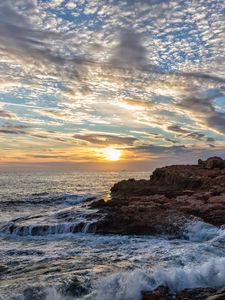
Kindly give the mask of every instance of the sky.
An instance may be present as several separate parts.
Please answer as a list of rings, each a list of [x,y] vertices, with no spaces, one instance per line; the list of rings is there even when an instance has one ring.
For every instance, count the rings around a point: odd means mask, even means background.
[[[73,167],[81,170],[108,169],[126,169],[145,170],[155,166],[173,163],[195,163],[197,159],[215,155],[225,156],[225,4],[224,0],[123,0],[0,0],[0,166],[38,165],[46,168],[58,165],[67,168]]]

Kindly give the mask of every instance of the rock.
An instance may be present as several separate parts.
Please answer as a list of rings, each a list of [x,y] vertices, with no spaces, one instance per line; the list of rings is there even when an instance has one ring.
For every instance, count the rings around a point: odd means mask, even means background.
[[[225,293],[221,294],[219,294],[207,297],[206,300],[225,300]]]
[[[192,289],[185,289],[182,291],[176,294],[175,300],[204,300],[209,298],[206,298],[216,293],[216,290],[211,288],[194,288]]]
[[[198,191],[208,191],[211,189],[225,191],[225,178],[224,169],[220,169],[225,162],[219,158],[210,158],[205,162],[203,162],[205,167],[203,168],[198,165],[174,165],[156,169],[151,176],[149,180],[124,180],[115,184],[111,189],[111,193],[113,198],[124,196],[124,197],[131,196],[138,196],[160,194],[165,194],[168,198],[172,198],[177,195],[186,193],[190,195]]]
[[[8,267],[4,265],[0,265],[0,277],[4,275],[8,270]]]
[[[100,200],[95,201],[90,204],[90,207],[95,208],[101,208],[106,206],[107,204],[107,203],[104,199],[100,199]]]
[[[44,287],[27,287],[23,292],[23,299],[26,300],[31,300],[29,299],[36,300],[42,300],[46,299],[47,293],[46,295],[46,291],[42,288]]]
[[[88,293],[89,283],[90,282],[85,282],[81,281],[76,277],[75,277],[70,281],[68,282],[60,288],[60,293],[67,297],[73,297],[77,298],[83,296]]]
[[[184,190],[183,193],[189,196],[193,195],[194,193],[194,191],[192,190]]]
[[[223,169],[225,166],[225,161],[221,158],[216,156],[208,158],[206,161],[204,161],[200,159],[198,161],[198,166],[209,169],[216,169],[214,168]]]
[[[142,295],[142,300],[225,300],[225,298],[216,298],[217,297],[223,296],[224,297],[224,294],[217,294],[217,290],[210,288],[202,288],[184,289],[183,291],[179,292],[175,295],[171,294],[171,293],[167,287],[159,286],[156,290],[148,292],[143,292]]]
[[[168,287],[160,286],[155,290],[150,292],[143,292],[142,295],[142,300],[168,300],[172,299]]]
[[[104,217],[96,224],[96,233],[143,234],[169,234],[178,237],[182,237],[182,232],[188,223],[198,220],[202,220],[211,224],[218,226],[225,224],[225,184],[224,163],[223,159],[216,157],[211,157],[205,161],[199,160],[198,165],[174,165],[156,169],[151,176],[149,180],[137,180],[133,179],[120,181],[114,185],[111,190],[111,199],[107,203],[103,200],[91,203],[92,207],[99,208]]]

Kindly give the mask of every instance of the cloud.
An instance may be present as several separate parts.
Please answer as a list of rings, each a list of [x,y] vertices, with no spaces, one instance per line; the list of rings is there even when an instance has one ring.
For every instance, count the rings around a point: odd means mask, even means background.
[[[139,99],[123,98],[122,101],[122,103],[124,103],[130,106],[138,107],[142,108],[149,109],[154,107],[154,103],[146,100]]]
[[[11,118],[15,117],[15,114],[9,111],[4,110],[0,110],[0,118],[13,119]]]
[[[133,31],[129,30],[128,31],[124,31],[120,33],[119,40],[118,44],[115,47],[112,52],[112,56],[110,62],[113,66],[117,67],[126,68],[145,68],[146,64],[148,64],[147,56],[147,52],[146,48],[142,45],[141,36]]]
[[[139,0],[138,3],[145,4],[150,5],[148,6],[154,5],[158,5],[163,3],[167,3],[170,1],[168,0]],[[130,7],[131,6],[136,5],[137,3],[137,1],[133,0],[126,0],[124,1],[123,2],[123,3]],[[119,5],[117,4],[121,3],[121,0],[114,0],[113,3],[115,5]]]
[[[73,136],[75,139],[82,140],[88,142],[92,144],[108,146],[111,145],[132,145],[138,139],[131,137],[125,137],[107,134],[77,134]]]
[[[38,73],[45,73],[54,76],[64,75],[68,78],[78,78],[81,70],[82,59],[78,58],[75,54],[69,57],[60,53],[61,44],[63,40],[66,44],[67,36],[63,36],[59,33],[39,28],[33,24],[27,16],[19,12],[18,4],[25,4],[26,13],[34,15],[37,15],[38,11],[38,6],[36,2],[22,1],[15,6],[13,1],[9,0],[9,1],[2,0],[0,4],[0,52],[3,57],[7,57],[17,62],[24,70]]]
[[[208,0],[203,1],[155,0],[89,1],[57,0],[47,1],[25,0],[0,0],[0,81],[1,103],[5,103],[0,112],[0,117],[12,122],[19,122],[33,127],[27,128],[17,128],[13,125],[0,126],[2,136],[0,141],[8,145],[7,134],[16,134],[14,138],[20,140],[21,153],[27,147],[32,149],[41,144],[44,149],[51,143],[57,157],[61,148],[75,148],[75,157],[84,150],[93,154],[90,149],[112,145],[134,149],[138,147],[147,153],[154,154],[181,153],[196,147],[221,146],[225,143],[224,130],[225,109],[224,86],[225,81],[224,64],[224,28],[223,3],[218,0],[213,4]],[[158,132],[152,135],[148,132]],[[24,136],[19,139],[19,134]]]
[[[131,150],[143,153],[147,153],[160,154],[158,155],[163,154],[174,153],[178,154],[185,153],[191,150],[183,145],[171,146],[158,146],[153,144],[151,145],[144,145],[137,147],[136,147]]]
[[[36,158],[51,159],[60,158],[64,159],[68,158],[68,156],[58,155],[34,155],[31,157]]]
[[[1,127],[0,128],[0,133],[7,134],[21,135],[25,135],[29,133],[28,132],[29,126],[23,125],[13,125],[7,124],[9,125],[5,125]]]
[[[225,132],[225,113],[217,111],[215,107],[214,108],[214,103],[215,99],[220,97],[224,95],[223,94],[222,91],[214,90],[208,90],[206,94],[207,95],[199,93],[199,96],[196,92],[196,95],[193,94],[188,97],[184,98],[181,102],[178,103],[178,106],[186,110],[191,112],[194,117],[197,118],[210,129],[215,130],[219,132],[224,134]]]
[[[193,131],[181,128],[179,125],[172,125],[167,127],[168,130],[174,132],[179,133],[179,136],[183,138],[181,139],[195,139],[199,141],[202,141],[208,143],[213,143],[215,142],[215,138],[211,137],[207,137],[205,134],[198,132],[193,132]],[[211,145],[212,147],[212,144]]]
[[[178,125],[171,125],[166,128],[170,131],[181,133],[184,134],[186,133],[189,133],[189,131],[182,128]]]

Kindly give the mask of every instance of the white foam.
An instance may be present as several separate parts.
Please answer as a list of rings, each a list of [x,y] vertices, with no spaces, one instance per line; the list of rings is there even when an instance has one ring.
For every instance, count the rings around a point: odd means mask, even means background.
[[[20,236],[26,237],[29,236],[43,236],[60,235],[64,235],[78,233],[82,232],[84,234],[88,233],[91,225],[92,225],[96,222],[87,221],[83,220],[85,221],[77,222],[71,222],[55,224],[47,224],[49,225],[41,224],[34,224],[25,226],[21,226],[18,224],[10,222],[0,227],[0,233],[7,235]],[[93,226],[92,232],[95,232],[94,228]]]
[[[225,258],[215,258],[199,265],[189,265],[182,268],[181,267],[164,269],[162,268],[151,271],[143,270],[138,270],[114,273],[110,275],[99,278],[93,285],[93,289],[90,295],[81,296],[80,300],[141,300],[141,291],[148,291],[156,289],[159,285],[168,286],[171,291],[174,292],[180,291],[186,288],[192,288],[205,287],[220,288],[225,286]],[[60,295],[55,288],[49,288],[46,290],[47,294],[45,300],[66,300],[79,299],[77,298],[73,298]],[[19,300],[24,298],[13,298]]]
[[[84,202],[88,201],[88,199],[93,199],[97,196],[96,195],[90,194],[81,195],[69,194],[65,194],[64,197],[65,201],[64,199],[64,204],[67,205],[75,205],[80,204]]]
[[[217,258],[204,263],[201,265],[193,265],[180,268],[158,269],[152,272],[141,270],[137,270],[130,272],[122,272],[114,274],[99,280],[96,287],[97,291],[97,295],[96,300],[112,300],[110,299],[119,300],[141,300],[141,291],[146,290],[153,290],[161,285],[168,286],[170,290],[175,292],[187,288],[208,287],[219,288],[225,285],[225,258]]]
[[[58,293],[55,288],[50,288],[48,289],[47,290],[47,295],[45,299],[46,300],[67,300],[66,298]]]
[[[81,232],[86,234],[87,233],[88,233],[89,228],[92,223],[90,222],[86,222],[88,223],[85,223],[83,227]]]
[[[223,228],[214,226],[208,223],[206,223],[202,221],[198,221],[192,223],[187,226],[185,234],[185,237],[189,239],[190,241],[197,242],[211,241],[220,240],[220,239],[224,241],[225,235],[225,229]]]

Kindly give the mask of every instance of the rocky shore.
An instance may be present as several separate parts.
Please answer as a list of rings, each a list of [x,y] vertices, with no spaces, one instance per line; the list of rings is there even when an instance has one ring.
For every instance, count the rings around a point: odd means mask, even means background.
[[[180,292],[175,295],[171,293],[167,287],[161,286],[154,291],[146,292],[142,292],[143,298],[143,300],[224,300],[225,298],[225,288],[220,289],[218,290],[210,288],[204,288],[186,289]]]
[[[124,234],[168,234],[179,238],[183,233],[186,226],[191,222],[201,220],[216,226],[220,226],[225,224],[225,161],[218,157],[211,157],[205,161],[199,160],[197,165],[174,165],[156,169],[152,174],[149,180],[137,180],[131,179],[122,181],[115,184],[111,190],[111,200],[107,202],[100,200],[92,204],[92,207],[98,208],[106,216],[96,224],[96,232],[101,233]]]
[[[196,165],[174,165],[156,169],[151,175],[149,180],[136,180],[132,179],[119,182],[112,187],[111,192],[111,200],[107,202],[101,200],[92,203],[92,207],[98,208],[104,216],[96,225],[96,232],[105,234],[109,233],[114,234],[167,234],[177,238],[184,237],[185,230],[188,225],[196,221],[203,221],[216,226],[220,226],[225,224],[225,160],[219,157],[212,157],[203,162],[200,158]],[[171,293],[167,287],[160,287],[154,291],[143,292],[143,300],[170,300],[174,299],[181,300],[225,300],[225,289],[218,290],[209,288],[201,288],[187,289],[180,292],[175,295]]]

